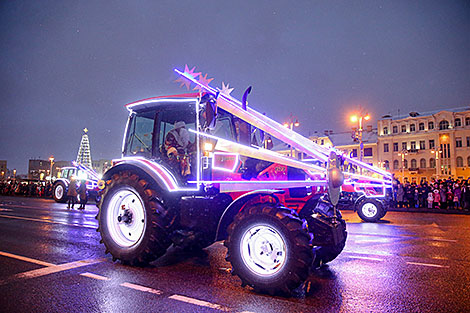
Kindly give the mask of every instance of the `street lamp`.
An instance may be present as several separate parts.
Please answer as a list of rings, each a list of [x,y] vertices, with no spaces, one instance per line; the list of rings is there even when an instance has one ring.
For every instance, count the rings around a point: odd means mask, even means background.
[[[49,159],[50,163],[50,181],[52,184],[52,179],[53,173],[52,175],[53,169],[53,164],[54,158],[52,155]]]
[[[439,163],[440,161],[439,154],[443,152],[442,151],[441,149],[432,149],[431,152],[433,154],[435,154],[435,158],[436,176],[436,181],[439,177],[439,167],[440,169]]]
[[[353,124],[354,123],[358,122],[358,128],[357,139],[359,140],[360,144],[360,155],[359,159],[362,163],[364,151],[363,138],[363,120],[367,121],[371,118],[369,114],[361,112],[363,110],[360,110],[360,113],[350,116],[350,120]],[[362,175],[362,167],[360,170]]]
[[[300,124],[297,118],[292,115],[292,113],[291,113],[287,122],[284,123],[283,126],[290,129],[291,130],[293,130],[294,127],[296,127],[300,126]],[[293,149],[291,145],[291,147],[290,156],[293,157]]]
[[[402,183],[404,184],[405,179],[404,174],[404,168],[405,168],[404,166],[405,156],[408,155],[408,150],[404,149],[400,152],[402,153],[398,153],[399,157],[400,155],[402,159]]]

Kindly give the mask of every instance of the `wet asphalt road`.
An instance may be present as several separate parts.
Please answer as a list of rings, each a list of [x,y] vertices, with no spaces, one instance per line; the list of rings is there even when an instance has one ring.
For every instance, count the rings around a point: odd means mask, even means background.
[[[248,288],[241,288],[239,279],[229,273],[230,264],[224,260],[225,249],[220,241],[198,254],[188,254],[172,247],[162,258],[143,268],[131,267],[112,262],[111,257],[105,254],[103,245],[99,244],[99,235],[95,230],[97,208],[91,204],[82,212],[67,210],[65,205],[48,200],[17,197],[0,197],[0,311],[5,312],[216,312],[220,311],[241,312],[470,312],[470,215],[459,215],[389,212],[382,223],[362,223],[354,212],[347,211],[343,213],[346,219],[349,236],[344,252],[328,266],[313,272],[304,289],[291,298],[274,297],[257,294]]]

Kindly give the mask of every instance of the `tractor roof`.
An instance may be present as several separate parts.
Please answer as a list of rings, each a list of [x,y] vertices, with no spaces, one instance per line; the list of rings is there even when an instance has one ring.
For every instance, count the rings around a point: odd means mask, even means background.
[[[183,104],[188,103],[193,103],[201,95],[198,93],[188,93],[184,94],[171,95],[154,97],[140,100],[126,104],[125,107],[130,111],[140,111],[149,109],[164,105],[179,103]]]

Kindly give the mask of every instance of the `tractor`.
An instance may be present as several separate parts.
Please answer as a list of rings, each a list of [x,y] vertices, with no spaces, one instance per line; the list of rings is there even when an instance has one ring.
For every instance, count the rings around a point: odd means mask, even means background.
[[[114,260],[137,266],[149,263],[164,255],[171,245],[193,250],[207,247],[217,241],[223,241],[227,251],[226,260],[231,263],[232,273],[240,278],[243,286],[249,286],[260,293],[288,295],[305,282],[311,270],[334,260],[344,248],[347,237],[346,224],[337,207],[342,185],[352,180],[371,178],[375,184],[380,179],[342,171],[354,165],[381,175],[380,183],[386,184],[388,180],[387,172],[348,158],[339,151],[322,147],[247,106],[248,88],[241,102],[231,96],[226,88],[218,89],[211,87],[206,79],[186,67],[184,72],[176,70],[183,84],[195,84],[200,92],[140,100],[126,105],[129,115],[122,145],[122,157],[113,161],[113,165],[99,182],[100,192],[98,219],[101,241]],[[271,151],[267,141],[276,138],[320,161],[323,166],[311,164]]]

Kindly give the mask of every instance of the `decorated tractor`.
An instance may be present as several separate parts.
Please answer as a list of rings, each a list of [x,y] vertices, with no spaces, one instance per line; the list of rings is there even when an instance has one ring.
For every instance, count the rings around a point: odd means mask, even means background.
[[[56,202],[64,203],[67,199],[67,195],[68,189],[71,179],[77,179],[80,184],[83,180],[86,184],[88,197],[95,199],[98,195],[98,182],[99,178],[97,173],[93,170],[81,164],[79,164],[74,161],[71,162],[73,166],[61,168],[61,171],[58,179],[54,182],[53,187],[53,197]]]
[[[232,97],[228,86],[218,89],[211,87],[208,78],[185,67],[185,71],[174,70],[181,76],[177,80],[188,87],[193,83],[200,92],[189,94],[151,98],[131,103],[126,106],[130,113],[124,136],[121,159],[115,160],[100,182],[99,231],[107,252],[116,260],[132,265],[144,265],[164,255],[171,244],[186,249],[202,249],[222,239],[227,250],[226,260],[231,263],[232,273],[240,278],[243,285],[248,285],[258,292],[288,295],[306,280],[311,269],[334,260],[344,248],[347,236],[346,225],[335,205],[339,202],[341,185],[360,181],[365,183],[387,185],[390,181],[389,174],[377,168],[350,158],[338,151],[322,147],[247,106],[246,99],[251,88],[247,89],[241,102]],[[322,166],[305,163],[269,150],[268,138],[276,138],[311,157],[321,160]],[[357,168],[363,168],[368,175],[357,175]]]

